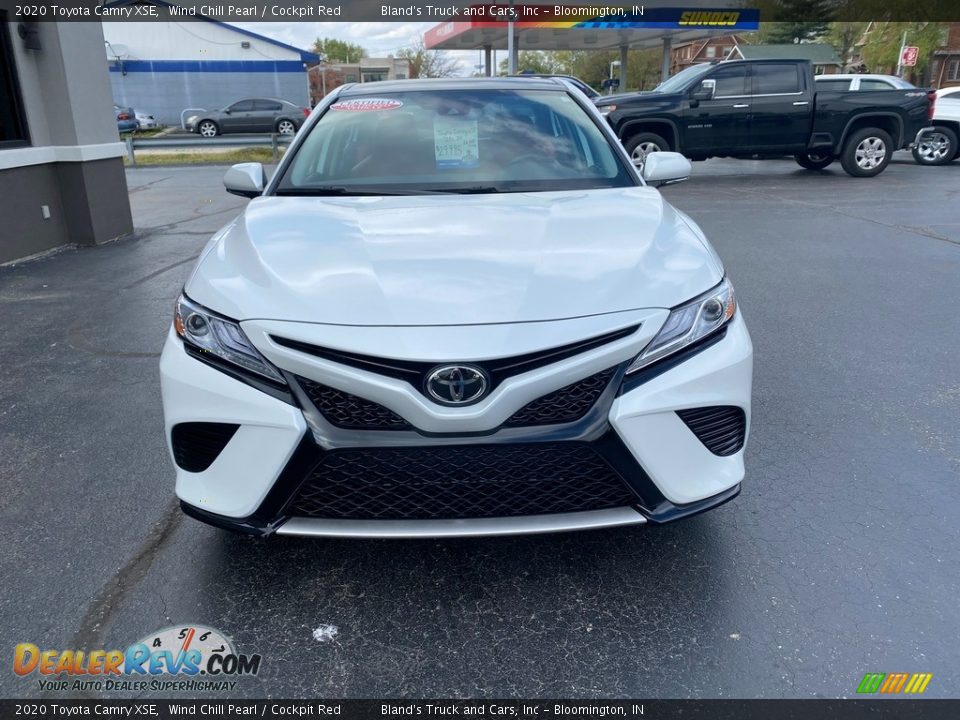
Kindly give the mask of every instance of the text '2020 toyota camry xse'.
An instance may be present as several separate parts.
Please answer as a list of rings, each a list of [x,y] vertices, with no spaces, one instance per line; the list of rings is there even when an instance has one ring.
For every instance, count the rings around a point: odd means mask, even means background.
[[[166,432],[177,474],[176,491],[185,513],[215,525],[253,534],[378,537],[408,537],[539,532],[670,521],[722,504],[739,493],[750,417],[752,345],[721,262],[695,223],[667,203],[653,186],[686,178],[691,165],[676,153],[650,153],[640,174],[589,100],[561,79],[503,79],[387,82],[341,87],[311,114],[269,183],[260,164],[235,165],[224,178],[229,191],[253,198],[241,215],[210,239],[180,297],[160,363]]]

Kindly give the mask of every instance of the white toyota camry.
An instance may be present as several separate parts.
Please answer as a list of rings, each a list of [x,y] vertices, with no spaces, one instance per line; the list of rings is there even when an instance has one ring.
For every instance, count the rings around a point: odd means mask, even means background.
[[[161,360],[165,429],[176,471],[176,491],[185,513],[216,526],[262,535],[412,537],[540,532],[671,521],[720,505],[740,492],[750,416],[753,347],[722,263],[694,221],[667,203],[654,186],[687,178],[691,165],[675,153],[652,153],[638,172],[592,103],[562,79],[503,79],[384,82],[341,87],[312,113],[269,182],[260,164],[235,165],[224,178],[228,191],[253,198],[243,212],[210,240],[180,297]]]

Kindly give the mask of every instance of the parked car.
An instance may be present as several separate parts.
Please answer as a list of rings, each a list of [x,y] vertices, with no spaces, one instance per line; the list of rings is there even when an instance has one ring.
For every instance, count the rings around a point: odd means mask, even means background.
[[[137,121],[133,109],[120,107],[114,104],[114,111],[117,121],[117,128],[120,133],[136,131],[137,127]]]
[[[816,90],[847,91],[867,91],[897,89],[902,91],[916,88],[913,84],[896,76],[877,74],[834,74],[815,76]]]
[[[913,149],[913,156],[918,163],[924,165],[940,165],[948,163],[960,157],[960,108],[960,87],[937,89],[933,118],[933,131],[922,139]]]
[[[537,78],[559,78],[570,82],[589,98],[595,98],[600,96],[599,92],[589,85],[575,76],[558,74],[526,73],[520,73],[516,77]]]
[[[823,169],[838,158],[847,174],[859,177],[875,176],[886,168],[895,149],[911,147],[922,132],[929,132],[933,93],[919,89],[845,92],[821,91],[815,85],[809,60],[740,60],[690,66],[658,86],[654,92],[607,96],[594,100],[636,161],[652,150],[676,150],[695,160],[719,156],[742,157],[794,155],[798,163],[806,169]]]
[[[753,346],[724,267],[695,221],[671,206],[655,187],[687,178],[691,163],[677,153],[652,153],[640,174],[594,105],[567,85],[551,79],[487,78],[389,81],[342,86],[324,99],[268,183],[261,163],[237,164],[223,178],[228,192],[253,198],[242,213],[211,240],[181,293],[160,362],[166,437],[176,469],[176,492],[187,515],[218,526],[256,535],[411,537],[541,532],[672,521],[724,503],[739,493],[750,415]]]
[[[247,133],[274,132],[286,135],[294,135],[311,112],[309,108],[303,108],[284,100],[269,98],[249,98],[238,101],[219,110],[197,114],[188,118],[185,124],[187,130],[197,133],[204,137],[214,137],[220,134],[231,133]]]
[[[139,130],[154,129],[160,127],[154,116],[146,111],[138,110],[134,110]]]

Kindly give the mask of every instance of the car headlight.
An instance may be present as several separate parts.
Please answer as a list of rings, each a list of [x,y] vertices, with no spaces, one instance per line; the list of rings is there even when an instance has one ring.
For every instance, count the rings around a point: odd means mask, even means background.
[[[607,106],[602,106],[598,108],[601,115],[606,116],[612,112],[616,110],[617,106],[615,105],[605,105]]]
[[[287,384],[279,371],[255,349],[243,332],[238,323],[222,317],[188,299],[185,295],[181,294],[176,303],[174,322],[174,328],[178,336],[187,343],[224,361],[278,383]]]
[[[689,302],[672,310],[660,331],[628,368],[627,374],[637,371],[706,337],[727,324],[735,315],[737,308],[733,285],[725,278],[718,286]]]

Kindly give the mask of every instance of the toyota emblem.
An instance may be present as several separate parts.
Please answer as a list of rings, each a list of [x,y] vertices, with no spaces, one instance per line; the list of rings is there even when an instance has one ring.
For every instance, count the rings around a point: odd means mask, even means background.
[[[466,365],[450,365],[436,368],[427,376],[426,385],[427,394],[438,403],[449,405],[463,405],[478,401],[485,395],[489,385],[486,374],[478,368]]]

